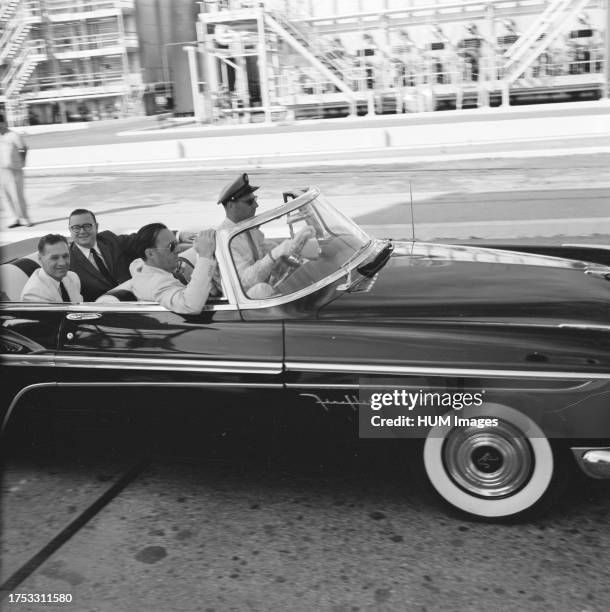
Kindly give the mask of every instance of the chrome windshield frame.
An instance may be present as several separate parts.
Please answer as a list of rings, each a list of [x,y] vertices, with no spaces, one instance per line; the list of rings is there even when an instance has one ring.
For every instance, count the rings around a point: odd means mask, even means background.
[[[271,210],[239,223],[234,227],[217,231],[217,244],[216,255],[221,272],[226,284],[231,286],[231,301],[235,301],[239,310],[245,310],[275,307],[297,300],[321,289],[347,275],[349,271],[357,267],[375,251],[381,248],[382,241],[377,241],[371,237],[358,226],[359,230],[368,237],[369,241],[357,256],[353,258],[350,262],[322,279],[295,292],[280,296],[263,299],[252,299],[247,297],[243,290],[230,253],[229,244],[234,236],[250,228],[259,226],[267,222],[284,215],[316,200],[321,194],[320,189],[312,186],[303,194]],[[352,224],[358,225],[338,210],[337,212]]]

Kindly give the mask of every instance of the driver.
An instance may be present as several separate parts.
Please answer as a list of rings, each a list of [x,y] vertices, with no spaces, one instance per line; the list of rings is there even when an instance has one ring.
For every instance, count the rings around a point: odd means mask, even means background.
[[[315,235],[312,227],[306,227],[290,239],[286,239],[279,244],[266,241],[264,234],[259,228],[252,228],[236,236],[231,243],[232,256],[244,290],[251,297],[261,297],[258,290],[250,291],[257,285],[268,282],[270,278],[278,260],[300,252],[308,239]],[[230,229],[240,222],[253,217],[258,206],[256,197],[254,193],[260,186],[250,185],[248,175],[244,173],[239,175],[236,179],[224,187],[219,196],[218,204],[223,204],[225,211],[226,217],[217,229]]]

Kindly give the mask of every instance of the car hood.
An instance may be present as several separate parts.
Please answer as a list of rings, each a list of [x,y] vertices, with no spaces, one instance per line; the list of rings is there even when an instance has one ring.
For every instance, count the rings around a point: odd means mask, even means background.
[[[586,274],[587,267],[599,270],[603,267],[583,262],[552,257],[492,249],[438,244],[397,242],[389,260],[373,278],[363,280],[348,291],[343,291],[320,310],[319,317],[414,317],[471,320],[481,319],[502,321],[513,319],[537,321],[541,318],[550,319],[557,323],[569,323],[599,325],[610,329],[610,282],[603,277]]]

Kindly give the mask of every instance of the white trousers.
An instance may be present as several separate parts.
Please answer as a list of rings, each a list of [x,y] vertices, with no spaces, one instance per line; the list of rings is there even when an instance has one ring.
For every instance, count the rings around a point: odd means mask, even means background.
[[[28,220],[27,207],[24,192],[24,174],[22,170],[7,168],[0,168],[0,199],[4,207],[11,210],[16,219]]]

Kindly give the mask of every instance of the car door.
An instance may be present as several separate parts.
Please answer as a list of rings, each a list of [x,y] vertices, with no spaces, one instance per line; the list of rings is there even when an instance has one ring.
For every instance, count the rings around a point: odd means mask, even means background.
[[[250,323],[243,321],[237,307],[226,303],[207,305],[200,315],[178,315],[154,303],[121,302],[109,304],[97,303],[71,305],[62,322],[56,361],[61,382],[77,384],[112,384],[118,387],[132,385],[173,387],[250,388],[281,388],[283,351],[281,323],[272,321]]]
[[[40,304],[11,302],[2,304],[0,312],[0,349],[2,368],[2,408],[6,409],[27,393],[37,388],[55,386],[57,379],[54,366],[60,328],[65,312],[65,304]]]

